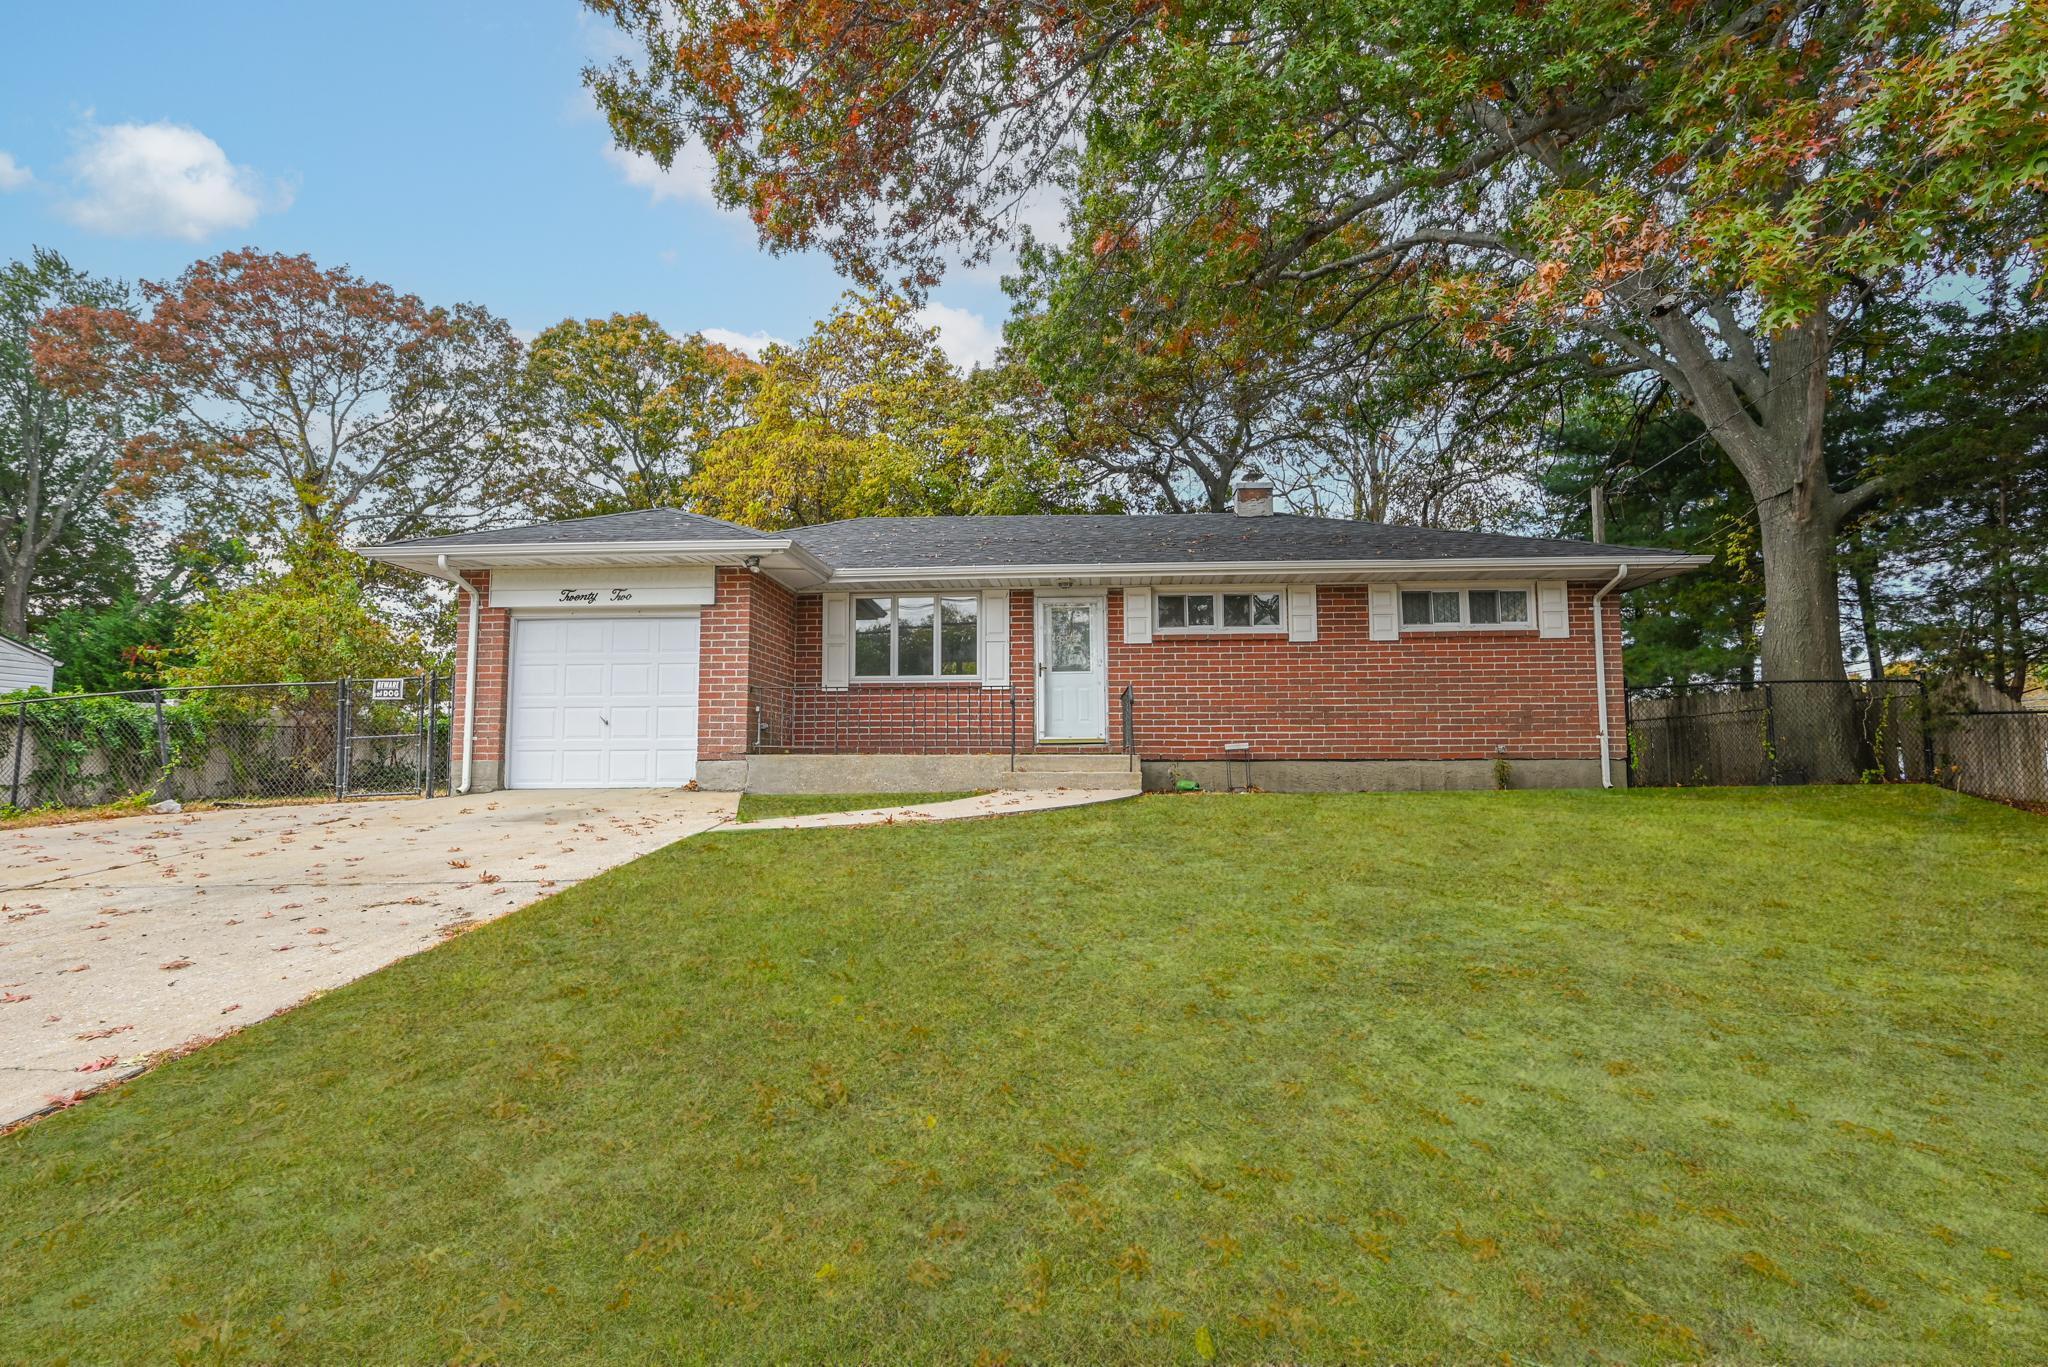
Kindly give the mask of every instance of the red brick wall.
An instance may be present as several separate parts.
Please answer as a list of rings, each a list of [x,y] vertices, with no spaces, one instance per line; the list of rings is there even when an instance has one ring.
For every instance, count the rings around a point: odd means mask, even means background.
[[[1295,643],[1282,636],[1158,636],[1148,645],[1124,644],[1122,591],[1108,590],[1110,749],[1122,749],[1120,692],[1131,685],[1140,752],[1150,760],[1220,759],[1226,742],[1250,741],[1255,757],[1297,759],[1491,759],[1503,745],[1511,759],[1591,758],[1599,751],[1591,634],[1591,585],[1574,584],[1569,591],[1570,636],[1546,640],[1533,631],[1415,633],[1390,643],[1370,640],[1367,585],[1325,585],[1318,594],[1318,642]],[[1003,692],[965,685],[857,685],[842,693],[819,692],[821,599],[805,594],[795,604],[794,694],[800,701],[777,731],[778,743],[795,749],[870,752],[1002,750],[1008,743],[1008,705]],[[1011,667],[1021,747],[1029,747],[1035,734],[1034,594],[1011,593]],[[1624,755],[1618,612],[1606,612],[1612,752]]]
[[[1324,585],[1318,593],[1318,641],[1294,643],[1281,636],[1156,636],[1147,646],[1122,643],[1122,593],[1109,594],[1111,730],[1120,724],[1116,698],[1126,684],[1134,688],[1134,726],[1144,758],[1189,760],[1220,758],[1226,742],[1249,741],[1255,757],[1297,759],[1490,759],[1503,745],[1512,759],[1596,758],[1599,745],[1591,621],[1592,585],[1571,585],[1569,637],[1546,640],[1533,631],[1413,633],[1391,642],[1370,640],[1368,585]],[[1619,620],[1611,605],[1606,613],[1612,740],[1615,755],[1623,754]]]
[[[770,578],[735,567],[720,567],[716,573],[713,604],[702,611],[700,674],[699,760],[737,759],[745,755],[753,742],[755,704],[788,684],[794,637],[795,595]]]
[[[1598,754],[1591,628],[1592,584],[1569,588],[1570,637],[1545,640],[1533,631],[1411,634],[1391,643],[1370,641],[1366,585],[1323,586],[1319,592],[1319,641],[1295,644],[1280,636],[1156,637],[1148,646],[1122,642],[1123,594],[1107,592],[1110,748],[1122,749],[1119,693],[1131,685],[1140,752],[1150,760],[1218,759],[1226,742],[1248,740],[1257,759],[1489,759],[1504,745],[1510,758],[1588,758]],[[737,759],[754,747],[757,718],[768,726],[769,748],[848,753],[1000,752],[1009,746],[1012,693],[971,684],[861,685],[829,694],[820,689],[821,598],[793,594],[766,576],[721,566],[713,604],[702,612],[699,758]],[[501,761],[508,679],[509,611],[488,607],[488,573],[467,573],[485,599],[479,629],[476,760]],[[1011,669],[1019,745],[1029,749],[1035,734],[1035,599],[1029,590],[1011,593]],[[1625,757],[1619,612],[1606,612],[1612,751]],[[459,764],[467,621],[459,629],[455,667],[455,758]]]
[[[489,606],[489,575],[488,571],[464,571],[461,576],[474,587],[482,606],[478,622],[476,697],[476,728],[472,754],[475,762],[501,761],[508,682],[510,611]],[[465,721],[464,712],[470,603],[460,594],[452,687],[454,692],[451,738],[452,780],[459,784]]]

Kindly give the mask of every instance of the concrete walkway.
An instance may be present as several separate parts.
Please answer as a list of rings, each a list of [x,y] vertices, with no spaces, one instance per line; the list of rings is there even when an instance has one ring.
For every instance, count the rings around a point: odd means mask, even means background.
[[[1059,789],[1003,790],[948,801],[866,810],[819,813],[732,824],[721,829],[743,831],[806,829],[910,824],[1001,816],[1114,801],[1137,796],[1136,789]]]
[[[278,806],[135,817],[0,831],[0,1126],[138,1069],[148,1054],[189,1044],[268,1015],[648,852],[728,822],[737,807],[733,794],[616,790],[601,792],[504,792],[460,798]]]

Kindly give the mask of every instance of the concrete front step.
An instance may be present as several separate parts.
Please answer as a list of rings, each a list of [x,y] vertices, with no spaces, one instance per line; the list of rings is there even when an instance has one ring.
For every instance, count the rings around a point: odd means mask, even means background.
[[[1004,787],[1016,790],[1039,790],[1061,788],[1083,790],[1138,792],[1141,787],[1141,773],[1129,770],[1110,771],[1097,769],[1065,771],[1021,768],[1005,774]]]
[[[1090,772],[1126,772],[1135,767],[1131,756],[1114,753],[1065,753],[1055,751],[1018,755],[1014,768],[1019,772],[1054,772],[1067,773]]]

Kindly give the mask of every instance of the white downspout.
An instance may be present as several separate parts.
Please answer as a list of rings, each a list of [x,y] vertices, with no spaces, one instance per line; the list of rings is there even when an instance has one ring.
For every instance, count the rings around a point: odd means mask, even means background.
[[[1596,667],[1596,684],[1599,712],[1600,762],[1603,789],[1612,789],[1610,700],[1608,696],[1602,604],[1607,595],[1620,585],[1629,573],[1629,565],[1621,564],[1612,579],[1594,594],[1591,605]]]
[[[455,790],[458,795],[467,795],[471,790],[474,734],[474,710],[476,683],[476,659],[479,625],[479,605],[476,590],[468,581],[448,569],[446,554],[436,556],[437,576],[451,583],[468,596],[469,610],[466,639],[461,772],[460,784]]]

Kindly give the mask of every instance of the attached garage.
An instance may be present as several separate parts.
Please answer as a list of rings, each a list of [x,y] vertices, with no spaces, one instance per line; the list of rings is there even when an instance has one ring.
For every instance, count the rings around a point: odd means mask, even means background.
[[[514,617],[511,627],[506,783],[513,788],[677,787],[694,779],[697,755],[700,630],[696,614]]]

